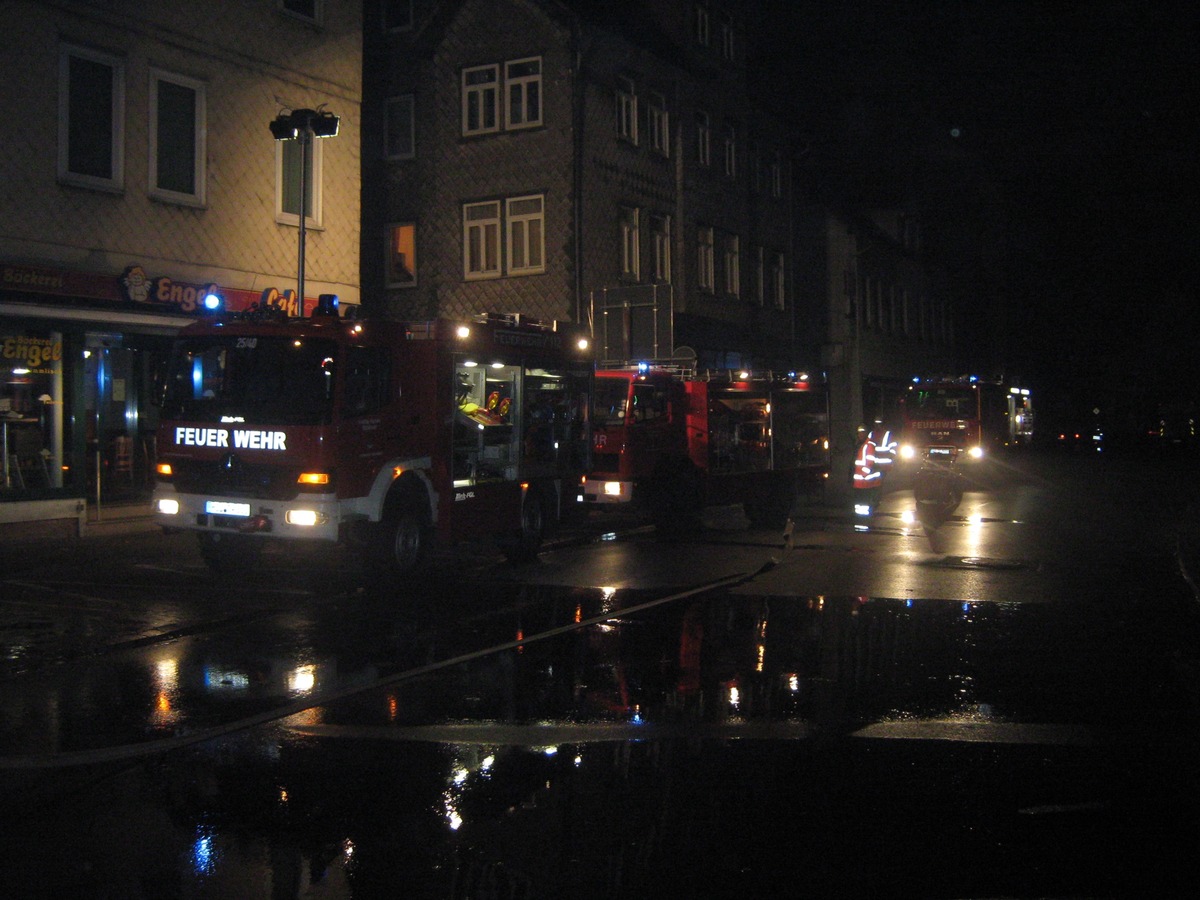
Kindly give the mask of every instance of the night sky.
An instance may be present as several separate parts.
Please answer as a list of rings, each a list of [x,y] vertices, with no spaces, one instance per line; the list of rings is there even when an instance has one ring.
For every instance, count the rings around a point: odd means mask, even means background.
[[[987,2],[980,0],[838,3],[777,0],[772,16],[785,18],[791,27],[773,30],[781,103],[803,130],[804,171],[825,189],[867,203],[914,196],[926,212],[927,248],[959,284],[959,333],[964,353],[1032,380],[1043,394],[1043,409],[1069,411],[1104,405],[1114,426],[1142,418],[1151,405],[1181,405],[1199,398],[1193,360],[1200,324],[1197,308],[1197,205],[1193,198],[1200,144],[1200,16],[1195,5],[1177,0],[1130,2]]]

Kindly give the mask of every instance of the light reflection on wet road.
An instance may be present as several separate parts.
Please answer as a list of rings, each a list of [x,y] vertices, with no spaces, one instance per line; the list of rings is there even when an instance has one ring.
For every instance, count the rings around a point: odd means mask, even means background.
[[[790,551],[771,533],[735,531],[675,545],[652,538],[568,545],[518,574],[482,561],[405,598],[377,597],[336,567],[307,582],[281,568],[245,585],[222,587],[228,603],[203,619],[176,593],[170,616],[146,612],[156,591],[216,586],[183,555],[142,582],[121,579],[115,626],[104,584],[57,589],[63,605],[83,603],[118,646],[89,656],[73,638],[61,665],[51,655],[0,682],[0,773],[12,825],[0,854],[0,885],[30,895],[263,896],[336,896],[686,897],[787,896],[1122,896],[1135,887],[1163,897],[1188,884],[1198,793],[1194,767],[1195,711],[1177,675],[1191,629],[1178,614],[1187,590],[1144,533],[1121,554],[1068,537],[1069,554],[1053,546],[1043,511],[949,522],[932,538],[886,509],[865,533],[834,519],[807,525]]]

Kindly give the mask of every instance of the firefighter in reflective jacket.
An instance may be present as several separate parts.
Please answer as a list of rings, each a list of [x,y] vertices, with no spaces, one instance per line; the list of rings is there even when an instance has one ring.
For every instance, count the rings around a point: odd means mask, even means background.
[[[878,464],[877,453],[877,446],[872,433],[860,428],[858,433],[859,445],[853,467],[852,482],[855,493],[855,503],[856,511],[867,514],[877,506],[880,497],[884,471]]]

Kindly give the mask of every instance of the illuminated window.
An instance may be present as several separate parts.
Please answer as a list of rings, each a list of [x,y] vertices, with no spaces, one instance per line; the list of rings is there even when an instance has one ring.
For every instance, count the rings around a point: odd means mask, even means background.
[[[386,286],[390,288],[416,286],[417,280],[415,241],[415,224],[410,222],[389,225]]]
[[[389,98],[385,108],[386,155],[390,160],[411,159],[415,157],[415,130],[414,97],[410,94]]]
[[[157,199],[199,206],[205,203],[206,119],[206,88],[203,82],[151,69],[149,138],[150,192]]]
[[[499,66],[494,64],[466,69],[462,72],[462,134],[467,135],[490,133],[499,131],[498,103],[499,77]]]
[[[61,181],[79,186],[118,191],[124,189],[124,64],[118,57],[77,47],[64,46],[60,51],[59,72],[58,176]]]
[[[505,63],[505,87],[508,99],[506,128],[516,129],[536,126],[542,124],[541,89],[541,59],[537,57],[513,61]]]

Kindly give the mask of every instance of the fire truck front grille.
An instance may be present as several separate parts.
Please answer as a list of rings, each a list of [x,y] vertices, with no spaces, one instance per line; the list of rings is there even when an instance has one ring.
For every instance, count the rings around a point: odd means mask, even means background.
[[[295,497],[298,492],[297,484],[298,470],[290,467],[243,464],[230,468],[218,462],[201,462],[189,461],[174,463],[173,482],[179,492],[186,493],[201,493],[251,497],[259,499],[285,500]]]
[[[593,471],[599,473],[615,473],[619,471],[619,467],[620,459],[619,454],[603,453],[595,453],[593,459]]]

